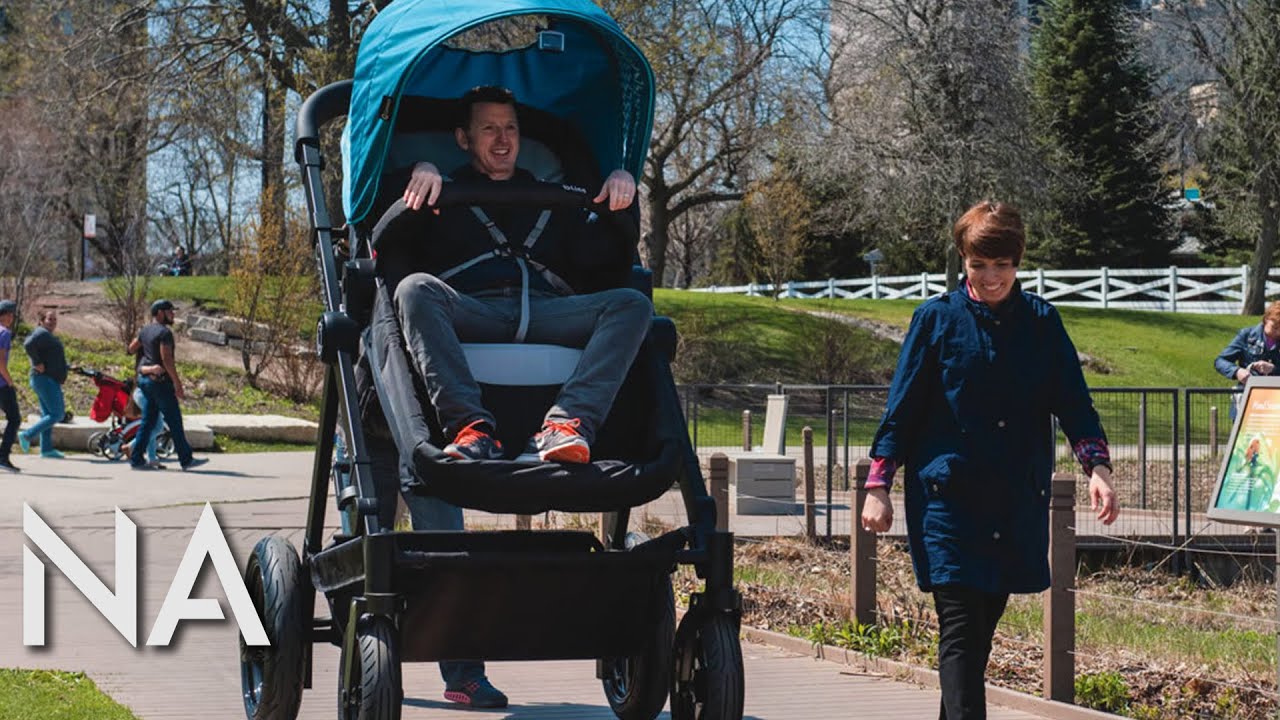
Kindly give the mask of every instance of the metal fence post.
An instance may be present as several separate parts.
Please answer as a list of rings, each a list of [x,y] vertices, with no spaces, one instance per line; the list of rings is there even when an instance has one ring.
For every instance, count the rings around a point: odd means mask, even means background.
[[[752,416],[750,410],[744,410],[742,416],[743,442],[743,451],[751,451],[753,446],[752,423]]]
[[[717,510],[716,529],[720,531],[727,531],[729,526],[729,458],[725,453],[716,452],[709,459],[709,475],[710,493],[715,502]]]
[[[850,546],[852,620],[867,626],[876,622],[876,581],[877,535],[864,529],[860,520],[867,493],[865,486],[871,466],[870,460],[864,458],[857,462],[855,470],[855,487],[850,490],[852,512]]]
[[[1074,592],[1076,550],[1075,535],[1075,478],[1072,474],[1058,473],[1052,479],[1049,512],[1050,533],[1049,542],[1049,562],[1051,574],[1051,585],[1044,595],[1044,647],[1043,692],[1047,699],[1068,703],[1074,702],[1075,597]]]
[[[1146,510],[1148,502],[1147,471],[1147,395],[1145,391],[1139,395],[1138,422],[1138,468],[1140,483],[1140,504],[1142,509]]]
[[[803,459],[805,467],[804,474],[804,510],[806,539],[811,543],[816,540],[815,493],[815,482],[813,460],[814,456],[813,449],[813,431],[811,427],[805,426],[802,431],[803,443]]]
[[[1218,455],[1218,408],[1215,406],[1210,406],[1209,411],[1209,420],[1208,437],[1210,457],[1215,460]]]
[[[829,386],[826,392],[827,410],[826,457],[826,491],[825,504],[826,521],[825,536],[829,542],[832,537],[832,507],[833,477],[835,461],[834,443],[835,435],[835,420],[837,411],[833,407],[832,391]]]

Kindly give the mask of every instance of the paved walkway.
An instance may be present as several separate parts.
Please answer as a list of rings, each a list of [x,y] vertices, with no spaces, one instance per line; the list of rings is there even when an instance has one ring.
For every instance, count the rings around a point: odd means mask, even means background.
[[[133,473],[123,465],[80,457],[63,461],[23,458],[24,474],[3,480],[20,491],[0,511],[0,667],[52,668],[85,671],[109,694],[144,718],[242,718],[235,624],[228,622],[190,622],[180,625],[173,648],[142,648],[204,501],[212,499],[233,551],[241,563],[256,539],[274,530],[299,543],[311,460],[304,454],[214,456],[199,472]],[[855,672],[845,666],[759,645],[745,644],[748,719],[925,718],[936,716],[937,692]],[[139,528],[140,568],[139,649],[131,648],[56,568],[48,566],[47,648],[22,647],[22,553],[21,506],[25,499],[111,587],[114,583],[114,533],[112,507],[120,503]],[[590,661],[492,664],[490,675],[514,700],[511,709],[476,714],[451,707],[439,699],[443,684],[432,665],[412,664],[404,666],[405,718],[612,718]],[[316,646],[314,688],[304,694],[301,718],[331,718],[335,715],[337,647]],[[222,598],[215,574],[204,570],[194,596]],[[1034,720],[1034,715],[993,707],[992,720]]]

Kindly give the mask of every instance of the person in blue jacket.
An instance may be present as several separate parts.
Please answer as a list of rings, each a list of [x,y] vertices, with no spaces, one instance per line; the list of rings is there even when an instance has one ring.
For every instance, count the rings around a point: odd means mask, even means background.
[[[925,302],[915,312],[899,358],[884,414],[872,445],[873,465],[861,522],[871,532],[887,532],[894,516],[888,489],[898,466],[904,466],[904,509],[913,566],[921,591],[932,593],[939,621],[939,664],[942,720],[979,720],[985,717],[985,673],[995,629],[1011,593],[1036,593],[1048,588],[1048,510],[1054,461],[1050,416],[1056,416],[1088,478],[1092,506],[1102,523],[1112,523],[1120,511],[1110,480],[1109,448],[1072,343],[1054,306],[1021,288],[1015,276],[1026,245],[1020,214],[1010,205],[983,201],[970,209],[956,222],[952,236],[964,263],[965,281],[958,289]]]
[[[1280,301],[1274,301],[1267,307],[1259,324],[1241,329],[1227,347],[1215,358],[1214,366],[1219,373],[1237,383],[1237,388],[1241,387],[1251,375],[1273,375],[1280,364]],[[1233,405],[1232,416],[1236,413]]]

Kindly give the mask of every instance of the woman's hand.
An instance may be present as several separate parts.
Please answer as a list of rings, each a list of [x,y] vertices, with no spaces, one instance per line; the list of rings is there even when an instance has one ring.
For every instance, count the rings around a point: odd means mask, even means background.
[[[1104,465],[1098,465],[1093,470],[1090,478],[1088,491],[1091,502],[1091,507],[1096,513],[1097,518],[1105,525],[1109,525],[1118,517],[1120,510],[1118,499],[1110,481],[1111,477],[1111,469]]]
[[[429,207],[434,209],[434,205],[440,194],[443,180],[436,166],[429,162],[420,162],[414,165],[410,180],[405,190],[403,198],[407,207],[413,210],[419,210],[424,202]]]
[[[881,487],[868,490],[860,520],[865,530],[872,532],[886,532],[890,529],[893,519],[893,505],[886,488]]]

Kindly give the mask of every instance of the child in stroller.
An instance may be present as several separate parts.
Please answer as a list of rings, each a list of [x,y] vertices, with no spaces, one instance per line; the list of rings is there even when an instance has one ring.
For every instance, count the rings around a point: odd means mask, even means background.
[[[137,394],[133,381],[117,379],[100,371],[73,366],[72,371],[91,379],[99,391],[88,415],[96,422],[110,421],[110,427],[105,431],[95,432],[90,436],[87,449],[91,452],[113,461],[123,458],[127,452],[126,448],[133,440],[141,423],[141,412],[135,398]],[[159,464],[158,456],[168,457],[172,454],[173,448],[172,440],[162,423],[151,439],[148,448],[148,462]]]

